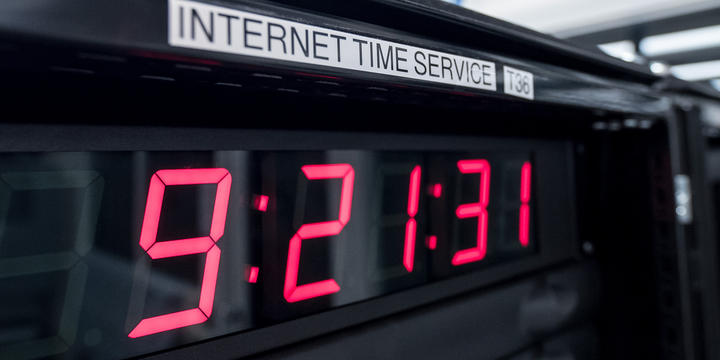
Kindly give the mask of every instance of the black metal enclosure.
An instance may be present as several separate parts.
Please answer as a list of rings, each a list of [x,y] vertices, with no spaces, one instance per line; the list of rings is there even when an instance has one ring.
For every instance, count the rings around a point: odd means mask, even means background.
[[[125,358],[182,359],[343,359],[394,358],[433,359],[720,359],[720,328],[716,207],[720,202],[720,101],[712,95],[654,75],[649,70],[435,0],[316,1],[182,0],[7,0],[0,2],[0,77],[2,117],[0,132],[0,358],[102,359]],[[348,232],[356,230],[376,201],[361,194],[365,170],[390,158],[416,159],[427,170],[421,181],[441,181],[465,154],[503,160],[521,158],[534,167],[529,221],[531,246],[502,253],[492,218],[501,212],[499,205],[481,206],[490,220],[488,258],[463,270],[448,264],[453,248],[417,243],[417,278],[387,282],[356,296],[351,290],[365,279],[361,248],[308,247],[316,272],[334,274],[343,290],[303,304],[282,300],[284,269],[289,268],[288,240],[304,220],[269,221],[284,210],[281,194],[295,190],[297,172],[282,172],[296,159],[353,164],[357,183]],[[369,38],[492,63],[493,90],[333,66],[171,45],[170,8],[178,4],[212,6]],[[271,193],[267,215],[252,212],[241,226],[225,228],[214,309],[205,322],[133,338],[131,330],[156,303],[176,311],[204,296],[203,261],[163,269],[167,282],[157,285],[148,274],[147,305],[138,305],[138,274],[160,273],[138,242],[151,177],[169,164],[178,169],[228,167],[233,178],[228,219],[250,210],[253,194]],[[29,190],[73,187],[41,184],[56,179],[70,183],[65,171],[100,177],[102,185],[92,248],[73,252],[71,263],[57,267],[26,248],[26,243],[54,244],[57,233],[37,213],[82,218],[60,200],[35,207],[17,205],[18,199],[35,199]],[[437,204],[430,193],[421,192],[418,222],[423,233],[464,234],[464,225],[449,225],[459,202]],[[508,67],[533,74],[534,95],[521,98],[506,88]],[[209,21],[199,15],[191,30],[210,38]],[[260,277],[245,281],[245,264],[260,264]],[[241,247],[229,239],[247,228],[249,241]],[[461,191],[445,186],[444,191],[467,203]],[[68,284],[83,278],[79,295]],[[57,280],[40,278],[43,271],[57,273]],[[359,230],[358,241],[376,241]],[[213,23],[226,21],[230,30],[231,18],[216,16]],[[318,216],[343,218],[325,209]],[[493,185],[505,181],[494,169]],[[336,199],[328,197],[325,207],[334,208]],[[82,267],[84,277],[72,275]]]

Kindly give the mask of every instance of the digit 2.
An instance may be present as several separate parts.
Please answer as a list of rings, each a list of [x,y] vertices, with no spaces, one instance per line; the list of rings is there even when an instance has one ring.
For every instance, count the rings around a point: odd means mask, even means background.
[[[284,298],[291,303],[338,292],[341,288],[334,279],[327,279],[303,285],[297,286],[302,240],[338,235],[349,221],[351,216],[352,199],[355,173],[351,165],[347,164],[324,164],[320,165],[306,165],[301,168],[307,179],[312,180],[334,179],[338,178],[342,179],[341,193],[338,220],[304,224],[298,229],[289,242],[284,289]]]

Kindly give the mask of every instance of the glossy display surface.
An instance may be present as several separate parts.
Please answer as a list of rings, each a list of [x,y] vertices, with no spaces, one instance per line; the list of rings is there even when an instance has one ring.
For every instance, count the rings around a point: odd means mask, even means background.
[[[24,153],[0,154],[0,286],[4,289],[0,304],[0,358],[120,358],[150,353],[227,334],[271,325],[391,293],[533,255],[539,251],[536,230],[535,170],[532,151],[435,152],[331,150],[327,151],[277,151]]]

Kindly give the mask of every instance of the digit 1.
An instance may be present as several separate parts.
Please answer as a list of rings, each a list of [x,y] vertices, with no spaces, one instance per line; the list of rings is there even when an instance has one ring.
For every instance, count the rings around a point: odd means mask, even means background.
[[[464,160],[458,161],[457,165],[460,172],[464,174],[477,173],[481,175],[479,187],[479,201],[476,203],[461,204],[456,210],[456,216],[460,219],[478,217],[477,238],[477,242],[476,247],[457,251],[453,257],[452,264],[457,266],[476,261],[482,260],[486,254],[487,248],[487,233],[488,221],[487,206],[489,201],[490,179],[490,174],[491,168],[489,162],[483,159],[478,159],[474,160]]]
[[[152,259],[158,259],[196,254],[206,254],[198,308],[185,310],[143,319],[129,334],[129,338],[135,338],[201,323],[205,322],[211,315],[221,252],[215,243],[223,236],[231,186],[231,175],[225,168],[210,168],[206,169],[175,169],[159,170],[151,177],[139,244]],[[179,185],[193,185],[195,184],[217,184],[209,236],[157,242],[158,225],[166,186]]]
[[[301,168],[307,179],[312,180],[334,179],[338,178],[342,179],[341,194],[338,219],[324,222],[303,224],[290,240],[289,245],[284,286],[284,298],[290,303],[339,292],[340,288],[334,279],[329,279],[298,286],[297,283],[302,240],[338,235],[349,221],[351,216],[351,212],[354,180],[354,170],[350,164],[325,164],[323,165],[306,165]]]
[[[521,202],[519,218],[519,242],[523,247],[527,247],[529,243],[529,224],[530,214],[529,203],[531,195],[531,166],[530,162],[524,162],[524,163],[521,169],[521,185],[520,194]]]
[[[412,272],[414,264],[414,254],[416,239],[417,224],[415,218],[418,211],[421,173],[421,167],[418,165],[413,168],[411,173],[409,186],[408,197],[407,211],[409,218],[406,223],[405,238],[403,256],[403,264],[408,272]]]

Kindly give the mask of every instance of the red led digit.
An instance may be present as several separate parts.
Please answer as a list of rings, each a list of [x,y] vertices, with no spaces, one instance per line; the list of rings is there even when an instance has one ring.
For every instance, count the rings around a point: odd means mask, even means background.
[[[197,308],[175,312],[163,315],[142,319],[138,325],[129,333],[128,337],[135,338],[205,322],[211,315],[221,252],[215,243],[223,236],[225,226],[231,183],[231,176],[227,170],[222,168],[212,168],[208,169],[181,169],[159,170],[151,178],[139,243],[152,259],[156,259],[206,253],[199,303]],[[209,236],[176,240],[157,242],[158,225],[166,186],[179,185],[194,185],[197,184],[217,184]]]
[[[298,286],[297,283],[302,241],[308,239],[338,235],[350,219],[351,213],[354,179],[354,170],[350,164],[326,164],[324,165],[306,165],[301,168],[308,180],[319,180],[340,178],[342,181],[338,220],[322,222],[303,224],[290,240],[289,244],[284,287],[284,298],[289,302],[295,302],[338,292],[340,288],[333,278]]]
[[[523,247],[527,247],[529,243],[529,224],[530,214],[529,203],[531,195],[531,166],[530,162],[525,162],[522,167],[521,172],[521,187],[520,192],[521,202],[519,218],[519,241]]]
[[[462,160],[457,163],[459,171],[464,174],[478,173],[481,175],[479,187],[479,202],[473,203],[461,204],[456,211],[456,216],[460,219],[464,219],[474,217],[478,217],[477,238],[476,247],[460,250],[453,255],[452,264],[457,266],[472,262],[478,261],[483,259],[487,250],[487,233],[488,221],[487,206],[489,201],[490,179],[490,164],[485,159],[478,159],[474,160]]]
[[[405,240],[404,245],[403,260],[403,264],[408,272],[412,272],[414,264],[414,254],[416,239],[417,224],[415,218],[418,211],[421,171],[421,168],[419,165],[414,167],[411,173],[409,186],[407,211],[409,218],[406,224]]]

